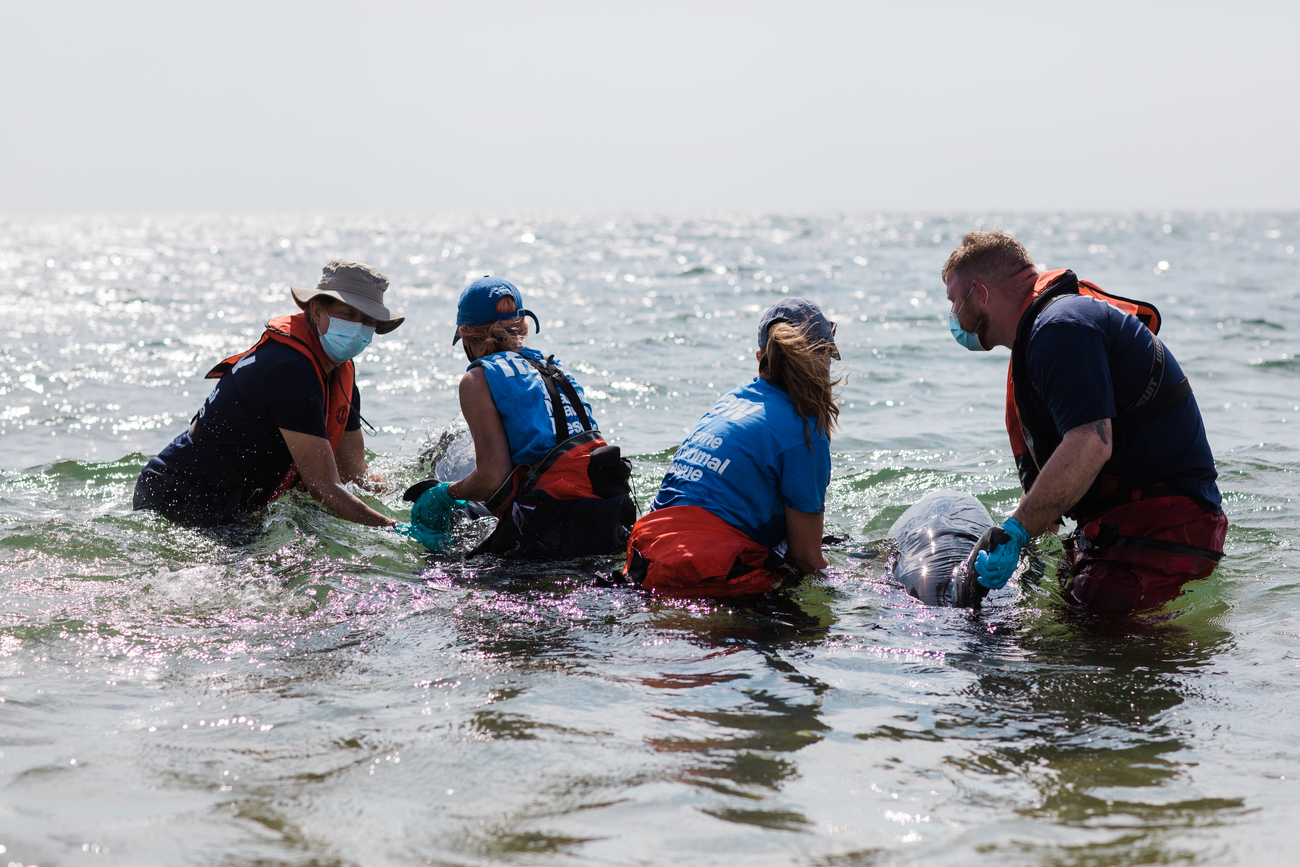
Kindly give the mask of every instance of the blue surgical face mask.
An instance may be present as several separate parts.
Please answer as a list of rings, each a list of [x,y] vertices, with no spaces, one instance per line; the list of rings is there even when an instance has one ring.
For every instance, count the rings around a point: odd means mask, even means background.
[[[331,317],[327,331],[321,335],[322,346],[329,358],[338,365],[357,356],[369,346],[375,333],[375,328],[366,326],[362,323]]]
[[[949,323],[950,331],[957,342],[965,348],[971,351],[988,351],[983,345],[977,333],[967,331],[960,325],[959,314],[975,290],[977,284],[973,283],[961,305],[956,312],[949,310]]]
[[[949,316],[950,331],[957,342],[970,351],[987,351],[980,341],[978,334],[966,330],[961,327],[957,314],[950,311]]]

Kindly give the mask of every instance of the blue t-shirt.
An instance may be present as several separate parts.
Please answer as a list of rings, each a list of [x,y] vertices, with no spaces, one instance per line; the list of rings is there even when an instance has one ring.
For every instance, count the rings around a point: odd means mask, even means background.
[[[493,399],[507,434],[512,462],[515,466],[532,464],[543,458],[557,443],[553,406],[542,375],[521,356],[533,359],[545,367],[546,358],[536,349],[522,348],[518,352],[505,350],[476,359],[467,369],[480,367],[484,370]],[[565,412],[568,434],[572,436],[584,431],[579,418],[563,390],[559,388],[559,396]],[[574,388],[593,429],[597,429],[591,408],[580,385],[558,359],[554,359],[556,365]]]
[[[268,496],[280,483],[293,460],[279,428],[326,438],[325,399],[313,364],[293,346],[269,340],[253,353],[240,360],[231,371],[220,378],[199,412],[201,424],[219,451],[247,479],[241,498],[248,497],[259,487]],[[151,466],[169,475],[183,475],[203,486],[225,487],[224,478],[191,441],[186,430],[165,447]],[[351,408],[345,429],[349,431],[360,429],[360,394],[354,382]]]
[[[1085,296],[1066,296],[1050,304],[1030,329],[1026,352],[1027,369],[1039,394],[1043,395],[1059,435],[1088,422],[1115,417],[1120,410],[1130,405],[1147,385],[1155,350],[1150,332],[1138,319],[1103,301]],[[1120,471],[1119,490],[1141,489],[1160,482],[1180,489],[1214,514],[1221,510],[1221,496],[1216,484],[1217,473],[1195,396],[1191,397],[1140,426],[1129,435]],[[1160,391],[1173,387],[1185,377],[1166,343],[1166,367]]]
[[[760,377],[723,396],[702,418],[677,452],[651,509],[685,505],[703,507],[772,550],[786,540],[785,506],[807,513],[823,513],[831,471],[829,441],[812,416],[800,417],[787,393]]]

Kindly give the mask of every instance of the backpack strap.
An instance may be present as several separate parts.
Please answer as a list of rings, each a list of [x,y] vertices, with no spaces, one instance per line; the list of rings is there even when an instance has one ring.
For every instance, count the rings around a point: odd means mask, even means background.
[[[578,395],[572,384],[554,362],[554,355],[547,357],[545,366],[533,359],[521,354],[519,355],[539,372],[551,400],[558,446],[569,438],[567,415],[559,393],[561,389],[578,418],[584,432],[593,431],[593,426]]]
[[[584,406],[573,385],[554,362],[554,355],[547,357],[547,369],[551,379],[561,388],[577,415],[583,431],[591,431],[595,427],[588,417]]]
[[[535,464],[516,466],[499,487],[483,504],[499,518],[509,505],[532,490],[540,478],[562,456],[574,447],[599,437],[599,432],[592,423],[573,385],[555,363],[553,355],[547,357],[545,365],[520,353],[520,357],[537,370],[548,393],[555,427],[556,445]],[[564,400],[560,396],[561,390],[575,411],[584,431],[574,435],[569,434]]]

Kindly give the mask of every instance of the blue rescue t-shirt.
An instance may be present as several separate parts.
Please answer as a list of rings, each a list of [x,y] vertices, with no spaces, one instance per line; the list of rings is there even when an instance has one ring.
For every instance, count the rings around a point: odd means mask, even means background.
[[[543,458],[557,443],[553,406],[542,375],[521,356],[533,359],[545,367],[546,359],[538,350],[523,347],[518,351],[505,350],[476,359],[466,370],[480,367],[484,370],[491,393],[507,434],[512,462],[515,466],[532,464]],[[584,430],[577,413],[561,388],[559,394],[565,413],[569,437]],[[557,358],[552,360],[573,386],[594,430],[597,426],[582,387]]]
[[[219,450],[248,480],[240,497],[247,497],[260,487],[267,496],[279,485],[293,460],[279,428],[326,438],[325,402],[320,383],[311,361],[293,347],[269,340],[254,352],[240,360],[232,370],[219,379],[200,411],[199,421]],[[185,475],[204,486],[226,487],[223,475],[193,445],[186,429],[157,456],[167,474]],[[360,429],[360,394],[354,382],[351,409],[345,429],[349,431]]]
[[[651,508],[690,505],[704,508],[773,550],[786,540],[785,506],[807,513],[823,513],[831,472],[829,441],[824,432],[818,432],[814,416],[799,417],[792,399],[782,390],[760,377],[723,396],[703,417],[677,451]]]
[[[1103,301],[1085,296],[1066,296],[1048,306],[1030,329],[1026,353],[1027,370],[1040,395],[1044,396],[1056,428],[1060,434],[1087,423],[1116,416],[1119,410],[1130,405],[1147,385],[1155,350],[1151,333],[1138,319]],[[1119,490],[1130,490],[1162,483],[1180,489],[1213,514],[1221,512],[1221,496],[1216,484],[1217,473],[1199,408],[1193,395],[1130,433],[1120,471]],[[1185,376],[1166,343],[1166,367],[1160,391],[1176,386]]]

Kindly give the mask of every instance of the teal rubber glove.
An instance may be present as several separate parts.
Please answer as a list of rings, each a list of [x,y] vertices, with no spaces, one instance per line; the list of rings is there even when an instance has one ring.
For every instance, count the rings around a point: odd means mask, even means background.
[[[465,509],[469,506],[466,501],[454,499],[449,493],[449,483],[439,483],[423,492],[412,507],[408,532],[398,531],[414,539],[431,551],[441,551],[450,546],[452,539],[450,532],[451,518],[453,512],[458,509]]]
[[[403,523],[399,522],[392,529],[398,534],[413,539],[430,551],[441,551],[450,545],[452,540],[450,533],[429,533],[419,526],[411,523]]]
[[[977,555],[974,566],[979,584],[990,589],[999,589],[1005,586],[1018,565],[1020,552],[1029,541],[1029,534],[1022,524],[1015,518],[1009,518],[1002,526],[1005,538],[991,551],[982,551]]]

